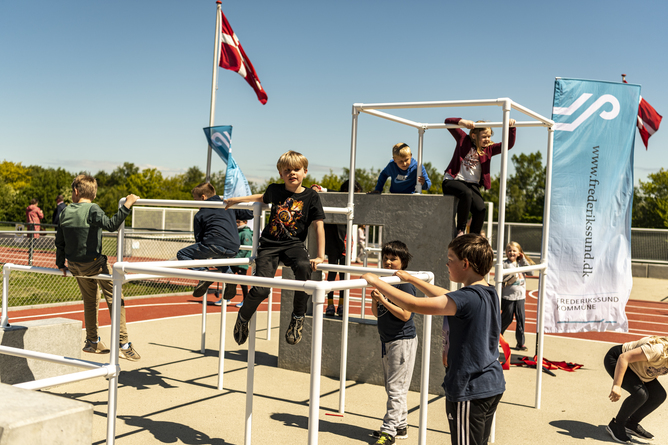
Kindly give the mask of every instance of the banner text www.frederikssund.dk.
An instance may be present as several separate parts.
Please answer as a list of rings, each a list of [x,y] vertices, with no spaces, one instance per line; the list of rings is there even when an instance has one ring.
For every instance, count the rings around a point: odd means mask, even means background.
[[[593,263],[594,257],[592,252],[593,246],[593,224],[595,221],[595,203],[597,200],[595,197],[596,187],[600,182],[596,179],[598,167],[598,158],[599,146],[592,147],[592,164],[590,172],[587,197],[586,208],[585,241],[583,263],[583,277],[589,277],[593,270]]]

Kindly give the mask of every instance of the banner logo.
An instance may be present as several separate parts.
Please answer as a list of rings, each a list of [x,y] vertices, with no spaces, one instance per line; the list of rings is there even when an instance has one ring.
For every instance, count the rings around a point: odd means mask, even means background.
[[[572,123],[556,123],[553,128],[556,131],[573,131],[579,127],[582,123],[590,117],[600,108],[607,103],[612,104],[612,110],[608,111],[602,111],[599,116],[606,120],[611,120],[617,117],[620,111],[620,105],[618,99],[614,96],[609,94],[605,94],[600,97]],[[570,116],[582,106],[593,94],[587,93],[583,93],[570,107],[553,107],[553,115],[565,115]]]

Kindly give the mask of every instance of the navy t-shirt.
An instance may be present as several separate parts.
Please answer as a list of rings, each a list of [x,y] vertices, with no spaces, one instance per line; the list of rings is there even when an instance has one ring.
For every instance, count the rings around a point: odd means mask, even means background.
[[[446,294],[456,303],[457,309],[455,316],[447,316],[444,322],[449,324],[449,334],[448,365],[443,385],[447,399],[454,402],[481,399],[500,394],[506,390],[502,367],[498,360],[498,350],[501,322],[498,296],[493,286],[474,285]]]
[[[262,233],[261,237],[274,241],[303,243],[307,237],[309,225],[315,220],[324,220],[325,216],[318,193],[310,188],[306,188],[300,193],[294,193],[287,190],[284,184],[274,184],[269,185],[263,196],[264,203],[272,204],[270,219]]]
[[[414,313],[412,313],[408,321],[403,321],[395,316],[382,304],[378,302],[378,312],[377,326],[381,341],[386,343],[394,340],[416,338],[416,333],[415,326],[413,321]],[[414,296],[416,295],[415,287],[407,282],[392,286],[398,289]]]

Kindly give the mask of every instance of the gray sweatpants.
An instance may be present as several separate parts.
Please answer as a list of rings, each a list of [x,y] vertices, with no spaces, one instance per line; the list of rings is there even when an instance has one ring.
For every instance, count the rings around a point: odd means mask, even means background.
[[[397,428],[405,428],[407,424],[407,396],[413,372],[418,342],[417,337],[410,339],[401,339],[383,344],[384,352],[382,359],[386,390],[388,397],[386,411],[380,431],[395,436]]]

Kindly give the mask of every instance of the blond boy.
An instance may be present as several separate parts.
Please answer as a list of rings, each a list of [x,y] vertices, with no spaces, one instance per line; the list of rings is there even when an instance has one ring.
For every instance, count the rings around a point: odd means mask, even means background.
[[[280,260],[293,270],[296,279],[305,281],[310,279],[311,271],[324,261],[325,252],[324,213],[319,196],[314,190],[301,186],[308,171],[308,159],[301,154],[293,151],[288,151],[281,156],[277,163],[278,173],[285,184],[271,183],[264,193],[244,197],[230,198],[226,200],[227,208],[241,202],[261,202],[272,204],[270,220],[262,232],[255,262],[255,277],[274,277]],[[234,339],[240,345],[246,342],[248,335],[248,324],[260,303],[268,297],[269,288],[253,286],[249,292],[248,296],[238,314],[234,329]],[[304,292],[295,291],[291,321],[286,333],[286,341],[293,345],[301,342],[304,317],[309,296]],[[311,224],[315,228],[317,235],[317,257],[310,260],[304,245]]]
[[[381,193],[388,177],[391,180],[390,193],[409,194],[416,192],[417,163],[412,157],[410,146],[404,143],[398,143],[392,148],[393,158],[380,174],[375,190],[369,193]],[[422,185],[422,190],[428,190],[431,186],[431,182],[423,165],[421,176],[417,177],[417,181]]]

